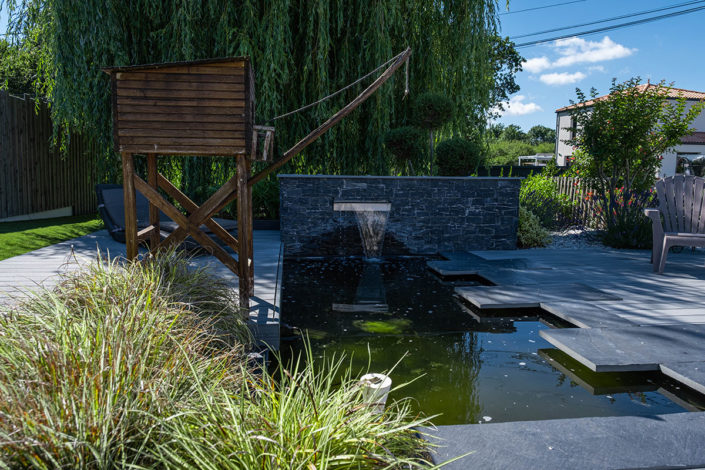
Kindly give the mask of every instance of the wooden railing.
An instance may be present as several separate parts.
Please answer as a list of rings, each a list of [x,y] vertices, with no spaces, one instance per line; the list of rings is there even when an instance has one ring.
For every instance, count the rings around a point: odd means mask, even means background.
[[[67,152],[63,155],[51,145],[52,124],[48,107],[45,102],[38,102],[28,97],[17,97],[0,90],[0,219],[63,208],[71,205],[74,214],[90,214],[97,210],[94,186],[96,181],[95,166],[96,146],[87,139],[77,134],[71,136]]]

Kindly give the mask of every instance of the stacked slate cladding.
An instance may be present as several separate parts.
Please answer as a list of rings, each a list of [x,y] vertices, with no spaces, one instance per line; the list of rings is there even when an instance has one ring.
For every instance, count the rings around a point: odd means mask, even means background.
[[[445,251],[516,249],[520,178],[405,177],[279,175],[281,196],[281,237],[286,256],[345,256],[362,254],[362,247],[355,214],[350,211],[334,211],[335,201],[388,201],[391,205],[385,234],[383,255],[408,254],[433,254]]]

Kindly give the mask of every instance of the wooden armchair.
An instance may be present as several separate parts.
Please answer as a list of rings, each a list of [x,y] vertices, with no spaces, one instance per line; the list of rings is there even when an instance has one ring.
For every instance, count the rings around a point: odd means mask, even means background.
[[[705,178],[682,175],[677,175],[661,179],[655,183],[659,202],[659,209],[645,209],[644,213],[651,219],[653,230],[653,242],[651,262],[653,263],[653,270],[663,273],[669,248],[673,246],[705,246]]]

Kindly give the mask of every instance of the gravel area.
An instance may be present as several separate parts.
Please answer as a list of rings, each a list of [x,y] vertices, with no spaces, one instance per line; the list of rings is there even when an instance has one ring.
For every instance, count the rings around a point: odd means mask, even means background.
[[[570,228],[560,231],[550,232],[550,234],[552,241],[546,248],[561,249],[570,249],[590,247],[599,247],[603,246],[598,239],[598,231],[594,229],[584,228]]]

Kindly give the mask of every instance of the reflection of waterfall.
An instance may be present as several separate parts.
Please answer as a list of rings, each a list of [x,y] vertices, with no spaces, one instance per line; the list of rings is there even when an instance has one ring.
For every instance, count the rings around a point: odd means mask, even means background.
[[[383,243],[389,211],[392,205],[388,202],[334,202],[334,211],[351,211],[355,212],[358,224],[364,254],[367,259],[379,258],[382,254]]]
[[[365,258],[379,258],[382,253],[384,237],[388,216],[388,212],[384,211],[355,211],[356,215],[364,252]]]
[[[334,303],[332,307],[332,311],[345,312],[364,312],[387,313],[388,309],[386,302],[386,294],[380,264],[374,263],[365,263],[353,304],[344,304]]]

